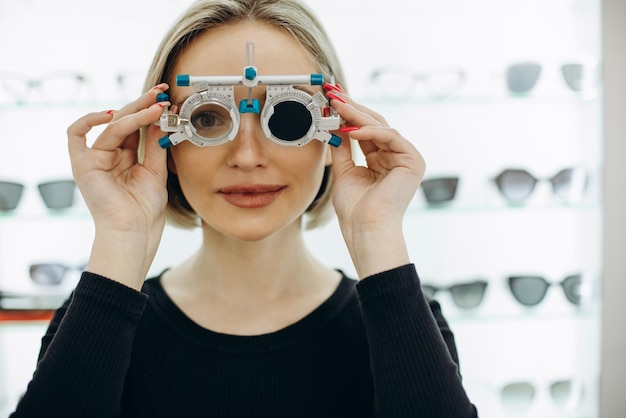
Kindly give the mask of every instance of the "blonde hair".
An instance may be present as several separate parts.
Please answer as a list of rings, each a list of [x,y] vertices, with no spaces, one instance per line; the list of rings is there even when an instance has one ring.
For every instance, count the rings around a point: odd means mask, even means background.
[[[183,13],[168,32],[158,48],[147,75],[144,92],[162,82],[172,83],[174,76],[172,70],[178,57],[194,38],[206,31],[216,27],[248,20],[265,22],[283,30],[294,38],[303,46],[327,81],[332,77],[345,88],[343,72],[336,54],[326,32],[317,18],[300,0],[198,0]],[[184,196],[176,175],[170,171],[167,179],[168,201],[166,213],[169,222],[180,227],[191,228],[201,225],[199,218]],[[326,167],[319,193],[304,214],[305,228],[311,229],[325,223],[333,215],[331,194],[333,180],[330,167]]]

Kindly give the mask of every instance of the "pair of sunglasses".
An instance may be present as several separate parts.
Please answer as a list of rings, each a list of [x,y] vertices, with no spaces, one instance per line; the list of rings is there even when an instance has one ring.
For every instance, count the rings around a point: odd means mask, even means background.
[[[429,284],[422,284],[422,290],[426,297],[433,299],[438,292],[443,291],[449,291],[453,301],[458,308],[469,309],[479,306],[483,299],[488,283],[483,280],[476,280],[471,282],[460,283],[445,287],[437,286]]]
[[[597,79],[597,66],[593,63],[583,63],[573,62],[560,65],[560,71],[562,78],[569,89],[575,92],[584,93],[590,93],[595,92]],[[542,70],[542,64],[535,62],[521,62],[510,65],[506,70],[506,82],[509,92],[513,94],[525,94],[530,92],[536,85],[540,77]]]
[[[81,92],[88,82],[88,78],[85,75],[68,71],[58,71],[43,75],[42,77],[35,79],[19,73],[0,73],[0,103],[5,103],[22,105],[34,101],[52,104],[67,104],[76,102],[81,95]],[[37,92],[37,96],[33,95]]]
[[[498,190],[506,200],[513,204],[525,202],[532,194],[540,180],[545,180],[550,182],[554,194],[566,202],[573,203],[581,199],[588,185],[588,175],[583,169],[577,168],[566,168],[561,170],[550,178],[542,179],[536,177],[526,170],[509,168],[504,170],[497,175],[494,180]]]
[[[60,180],[41,183],[37,186],[41,197],[47,208],[56,210],[70,208],[74,203],[74,196],[76,186],[74,180]],[[16,209],[22,197],[24,185],[19,183],[3,181],[0,181],[0,211],[10,211]]]
[[[86,264],[75,266],[71,266],[58,263],[42,263],[38,264],[34,264],[30,265],[29,270],[30,277],[34,284],[49,286],[58,285],[62,284],[68,272],[73,271],[82,271],[86,268]]]
[[[508,277],[508,285],[511,292],[515,299],[524,306],[533,306],[537,305],[544,300],[550,286],[560,286],[569,302],[575,305],[580,305],[582,297],[587,293],[582,284],[582,276],[578,273],[567,277],[558,283],[552,283],[540,276],[522,276],[524,275]]]
[[[577,407],[583,399],[584,395],[584,388],[580,381],[574,380],[559,380],[548,384],[546,389],[540,388],[529,382],[512,382],[502,387],[500,391],[500,399],[504,407],[513,412],[523,412],[528,410],[532,405],[539,390],[543,389],[548,391],[552,400],[557,407],[566,410],[570,410]]]
[[[370,75],[370,81],[379,94],[387,98],[405,99],[418,96],[421,93],[427,97],[435,99],[447,97],[454,93],[461,87],[465,80],[466,76],[464,70],[457,68],[442,68],[419,72],[409,68],[388,67],[374,69]]]
[[[455,176],[451,176],[449,177],[432,178],[423,180],[421,184],[421,189],[428,204],[436,205],[448,203],[453,200],[456,194],[459,181],[459,177]]]

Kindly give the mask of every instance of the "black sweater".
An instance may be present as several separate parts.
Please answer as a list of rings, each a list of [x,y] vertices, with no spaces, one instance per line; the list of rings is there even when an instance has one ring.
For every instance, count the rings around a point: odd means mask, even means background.
[[[181,417],[269,417],[274,418],[391,417],[474,418],[477,412],[468,399],[461,383],[454,340],[437,303],[424,299],[414,265],[408,265],[364,279],[358,284],[344,276],[333,295],[303,319],[279,331],[259,336],[234,336],[208,331],[190,320],[166,295],[158,277],[146,280],[141,293],[103,277],[85,272],[71,297],[56,313],[43,340],[39,361],[29,388],[11,418],[36,417],[129,417],[136,418]]]

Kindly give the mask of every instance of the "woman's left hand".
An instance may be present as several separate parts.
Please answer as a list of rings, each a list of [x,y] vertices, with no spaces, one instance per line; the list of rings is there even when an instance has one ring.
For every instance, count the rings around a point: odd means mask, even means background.
[[[383,117],[364,106],[356,103],[343,93],[333,90],[329,96],[332,104],[350,128],[349,137],[358,143],[365,158],[366,166],[356,165],[353,159],[351,142],[346,134],[340,134],[343,138],[341,146],[332,150],[332,164],[334,180],[333,191],[333,203],[337,213],[343,236],[348,246],[358,274],[361,278],[408,263],[409,259],[403,236],[402,225],[405,212],[423,177],[425,170],[425,160],[413,144],[389,126]]]

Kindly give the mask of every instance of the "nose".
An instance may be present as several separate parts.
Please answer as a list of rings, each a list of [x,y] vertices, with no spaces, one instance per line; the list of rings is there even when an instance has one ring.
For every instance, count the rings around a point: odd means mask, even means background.
[[[252,170],[258,167],[264,167],[268,165],[269,161],[269,156],[267,152],[267,147],[271,142],[266,138],[261,126],[258,114],[246,113],[241,115],[239,127],[237,135],[229,145],[229,150],[227,160],[229,166],[238,168],[247,171]]]

